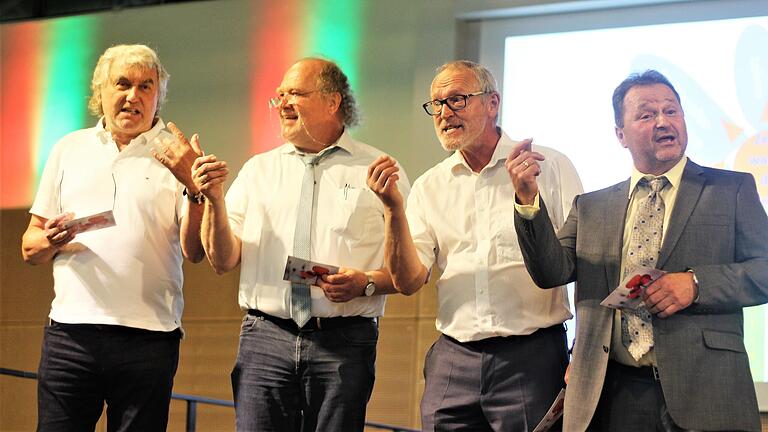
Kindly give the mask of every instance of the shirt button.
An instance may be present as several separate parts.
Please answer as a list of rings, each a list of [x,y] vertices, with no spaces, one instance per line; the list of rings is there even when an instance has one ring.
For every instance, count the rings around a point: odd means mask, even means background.
[[[606,346],[604,346],[602,347],[604,352],[607,353],[609,352],[609,348]]]

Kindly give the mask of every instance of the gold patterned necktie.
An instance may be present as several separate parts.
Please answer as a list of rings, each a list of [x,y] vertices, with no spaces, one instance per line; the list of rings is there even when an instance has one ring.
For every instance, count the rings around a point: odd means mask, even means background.
[[[660,193],[668,183],[668,179],[664,176],[650,179],[644,178],[637,183],[641,191],[649,191],[639,204],[632,228],[629,247],[625,261],[623,278],[641,266],[656,267],[663,236],[663,223],[665,212],[665,205]],[[628,350],[630,354],[637,361],[652,348],[654,343],[651,314],[642,302],[637,310],[621,310],[622,343]]]

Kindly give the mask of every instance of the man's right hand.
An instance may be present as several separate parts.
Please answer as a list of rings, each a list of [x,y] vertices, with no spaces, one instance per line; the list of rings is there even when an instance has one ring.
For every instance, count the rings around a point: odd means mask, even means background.
[[[79,245],[80,249],[85,248],[78,243],[70,243],[75,237],[77,233],[77,227],[67,228],[63,225],[74,218],[74,213],[66,212],[48,219],[32,214],[27,229],[22,237],[22,256],[25,262],[29,264],[35,265],[48,262],[55,257],[61,251],[76,252],[79,248],[72,245]]]
[[[368,168],[367,180],[366,181],[367,185],[379,198],[385,206],[390,209],[402,208],[403,204],[403,198],[397,186],[397,181],[399,177],[397,173],[399,170],[395,160],[388,156],[382,155],[377,158]]]
[[[213,202],[218,202],[224,195],[223,188],[223,184],[226,180],[229,172],[225,161],[219,161],[215,155],[211,154],[198,157],[194,162],[192,166],[192,178],[195,185],[205,196],[209,200]]]
[[[43,232],[47,240],[52,247],[59,248],[72,241],[77,233],[76,227],[66,228],[64,224],[74,218],[74,213],[66,212],[47,220],[44,225]]]

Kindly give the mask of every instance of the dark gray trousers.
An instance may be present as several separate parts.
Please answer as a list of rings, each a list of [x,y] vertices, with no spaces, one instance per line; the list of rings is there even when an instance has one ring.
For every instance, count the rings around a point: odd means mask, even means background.
[[[421,407],[422,429],[426,431],[492,431],[503,432],[532,431],[543,417],[564,385],[563,379],[568,360],[565,329],[562,324],[539,330],[528,336],[496,337],[474,342],[461,343],[445,335],[440,336],[426,356],[424,372],[426,382]],[[553,430],[559,430],[558,423]]]

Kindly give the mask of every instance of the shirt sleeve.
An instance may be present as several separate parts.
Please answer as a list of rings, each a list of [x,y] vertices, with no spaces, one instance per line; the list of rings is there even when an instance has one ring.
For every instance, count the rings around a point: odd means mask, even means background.
[[[241,170],[227,192],[225,198],[229,223],[233,233],[242,239],[243,231],[243,227],[246,215],[248,204],[248,186],[250,177],[249,173],[252,162],[249,160]]]
[[[398,163],[400,170],[398,173],[399,178],[397,182],[398,189],[402,196],[404,203],[407,205],[411,189],[411,186],[407,175],[403,167]]]
[[[546,170],[539,178],[539,192],[547,207],[549,216],[555,230],[559,230],[563,225],[567,216],[570,212],[572,203],[575,197],[583,192],[582,184],[578,174],[574,166],[571,162],[564,154],[551,150],[546,154],[548,162]]]
[[[438,246],[433,233],[424,213],[424,209],[419,196],[419,190],[413,190],[408,199],[406,210],[406,214],[412,238],[421,262],[428,270],[434,265],[438,251]]]
[[[514,204],[517,212],[523,219],[530,220],[534,219],[540,210],[539,197],[539,193],[537,193],[534,199],[534,203],[530,205],[526,205],[518,204],[516,199]]]
[[[560,183],[562,214],[567,217],[571,210],[573,199],[584,192],[582,183],[575,167],[570,160],[565,155],[561,155],[558,165],[560,176]],[[564,220],[559,223],[558,229],[564,222]]]
[[[29,213],[47,219],[49,219],[61,213],[60,204],[60,186],[62,175],[61,165],[62,150],[62,141],[58,141],[50,153],[45,165],[39,184],[38,190]]]

